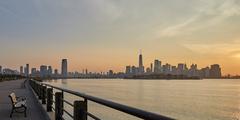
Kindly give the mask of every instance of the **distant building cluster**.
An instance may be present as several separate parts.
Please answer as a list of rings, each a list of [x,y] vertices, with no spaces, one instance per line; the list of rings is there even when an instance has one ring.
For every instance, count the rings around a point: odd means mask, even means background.
[[[124,77],[124,73],[114,73],[113,70],[109,70],[108,72],[99,72],[101,73],[94,72],[90,72],[86,69],[85,69],[81,72],[68,72],[68,63],[67,59],[62,59],[61,67],[61,71],[59,73],[58,69],[53,69],[52,66],[48,65],[42,65],[38,68],[33,67],[30,72],[30,68],[29,64],[27,64],[24,66],[20,66],[20,68],[19,72],[16,70],[12,70],[8,68],[4,68],[4,70],[1,65],[0,67],[0,74],[20,75],[23,76],[28,77],[45,78],[122,78]]]
[[[39,68],[39,69],[33,67],[33,69],[32,67],[30,72],[30,69],[29,64],[27,64],[24,66],[20,66],[20,72],[17,73],[19,74],[26,77],[31,77],[48,78],[66,78],[68,77],[67,64],[67,59],[63,59],[62,62],[62,72],[63,73],[59,74],[58,69],[53,69],[52,66],[48,65],[41,65]]]
[[[123,78],[125,74],[121,72],[116,73],[115,74],[113,70],[109,70],[108,72],[90,72],[86,69],[81,72],[76,72],[78,71],[74,72],[69,72],[68,75],[69,78]]]
[[[163,64],[161,60],[155,59],[152,64],[151,62],[149,67],[145,68],[143,64],[143,56],[141,52],[140,52],[138,60],[138,66],[131,65],[127,66],[126,67],[125,73],[123,72],[114,73],[113,69],[108,71],[109,72],[100,72],[98,73],[94,72],[90,72],[86,69],[85,69],[81,72],[68,72],[68,60],[66,59],[62,59],[61,64],[61,70],[59,73],[58,69],[53,69],[53,67],[49,65],[41,65],[38,69],[33,67],[30,72],[30,67],[28,63],[24,66],[20,66],[20,70],[19,71],[10,69],[8,68],[4,68],[0,65],[0,74],[19,75],[27,77],[51,78],[124,78],[129,76],[140,75],[169,76],[180,76],[203,78],[221,78],[222,76],[221,69],[220,65],[216,64],[211,65],[208,67],[203,68],[199,69],[197,65],[198,64],[192,64],[192,65],[188,67],[185,63],[180,63],[175,66],[167,63]]]
[[[0,68],[0,76],[1,74],[8,75],[19,75],[19,72],[16,70],[15,70],[8,68],[3,68],[1,65]]]
[[[66,78],[68,77],[67,64],[67,59],[62,59],[62,63],[61,66],[62,68],[61,75],[58,71],[58,69],[53,69],[52,66],[48,65],[41,65],[39,69],[39,70],[35,68],[32,68],[31,71],[31,77],[49,78]]]
[[[168,75],[181,75],[189,77],[209,78],[220,78],[222,77],[220,65],[216,64],[214,64],[209,67],[198,69],[198,68],[197,64],[192,64],[188,69],[188,66],[184,63],[180,63],[176,66],[171,65],[167,63],[163,65],[162,62],[163,61],[157,60],[159,59],[154,60],[154,62],[150,64],[150,67],[147,67],[146,70],[144,69],[143,62],[142,54],[140,52],[139,59],[139,66],[126,66],[125,74],[128,76],[133,75],[140,75],[144,74],[147,75],[151,74]]]

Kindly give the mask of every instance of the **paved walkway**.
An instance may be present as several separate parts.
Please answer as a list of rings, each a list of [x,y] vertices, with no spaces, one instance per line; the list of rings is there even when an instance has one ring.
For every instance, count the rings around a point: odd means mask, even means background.
[[[10,81],[0,82],[0,119],[3,120],[46,120],[46,115],[39,104],[29,87],[26,84],[26,88],[24,85],[24,80],[12,80],[14,81]],[[11,102],[10,98],[8,96],[11,92],[15,92],[16,94],[16,96],[22,96],[26,97],[27,101],[28,110],[27,111],[27,116],[25,119],[24,114],[20,113],[14,113],[12,118],[8,117],[10,116],[11,108],[12,110]]]

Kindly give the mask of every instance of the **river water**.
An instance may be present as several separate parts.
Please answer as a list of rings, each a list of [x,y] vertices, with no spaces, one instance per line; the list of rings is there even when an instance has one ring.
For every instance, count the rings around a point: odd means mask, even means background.
[[[156,113],[173,118],[181,120],[240,120],[240,80],[219,80],[221,79],[213,80],[136,80],[114,79],[68,79],[66,80],[51,80],[47,82],[53,85],[81,92],[116,102],[148,111]],[[136,118],[106,107],[104,107],[95,103],[89,102],[88,110],[92,113],[103,119],[108,120],[134,120],[138,118]],[[78,99],[80,98],[67,94],[65,96],[66,100],[73,102],[74,99]],[[72,112],[70,106],[65,105],[65,107],[68,111]],[[68,118],[67,116],[64,117]]]

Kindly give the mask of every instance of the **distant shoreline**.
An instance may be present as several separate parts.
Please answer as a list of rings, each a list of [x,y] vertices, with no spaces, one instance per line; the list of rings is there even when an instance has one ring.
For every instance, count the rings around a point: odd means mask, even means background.
[[[173,79],[161,78],[162,79],[147,78],[108,78],[110,77],[106,78],[102,77],[103,78],[96,77],[98,78],[94,77],[87,77],[89,78],[80,77],[76,78],[71,77],[67,78],[49,78],[41,79],[37,78],[39,79],[31,78],[39,81],[52,80],[60,80],[75,79],[97,79],[95,80],[106,79],[106,80],[115,79],[130,80],[205,80],[207,79],[212,80],[217,79],[221,80],[232,79],[240,79],[240,78],[200,78],[196,79],[192,78],[176,79],[178,78]]]

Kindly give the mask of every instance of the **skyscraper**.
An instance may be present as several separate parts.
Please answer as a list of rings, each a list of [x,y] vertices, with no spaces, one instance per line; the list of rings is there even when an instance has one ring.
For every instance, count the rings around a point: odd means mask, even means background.
[[[153,72],[153,64],[151,62],[150,67],[150,71]]]
[[[192,64],[190,67],[189,71],[188,69],[188,77],[199,77],[199,71],[197,67],[197,64]]]
[[[161,61],[160,61],[156,59],[154,62],[154,73],[160,73],[161,71]]]
[[[203,67],[200,71],[200,74],[201,78],[209,78],[210,76],[210,68],[208,67],[204,68]]]
[[[47,77],[48,73],[47,66],[45,65],[41,65],[40,68],[40,77],[45,78],[43,77]]]
[[[124,72],[128,75],[129,74],[131,74],[131,66],[126,66],[126,71]]]
[[[143,65],[142,54],[140,52],[139,59],[139,67],[142,67]]]
[[[171,65],[167,63],[166,64],[162,66],[162,70],[164,74],[170,74],[171,72]]]
[[[144,68],[143,64],[142,53],[140,51],[139,60],[139,73],[144,73]]]
[[[25,76],[28,77],[29,77],[29,64],[26,64],[25,71]]]
[[[146,68],[146,73],[152,73],[151,68],[147,67],[149,68]]]
[[[68,71],[67,68],[67,59],[62,59],[62,69],[61,73],[62,71],[62,76],[63,78],[67,78]]]
[[[211,65],[210,72],[210,77],[213,78],[221,78],[221,70],[220,65],[216,64],[212,64],[214,65]]]
[[[23,75],[23,66],[20,66],[20,75]]]
[[[172,68],[171,73],[173,75],[177,75],[177,67],[176,66],[172,66],[171,70]]]
[[[48,66],[48,76],[51,77],[52,75],[52,73],[53,71],[51,66]]]
[[[114,74],[113,70],[109,70],[108,74],[109,76],[113,76]]]
[[[37,73],[37,69],[36,68],[32,68],[31,71],[31,77],[35,77]]]
[[[58,75],[58,69],[56,69],[55,68],[54,73],[55,76]]]
[[[2,66],[0,66],[0,74],[2,74]]]
[[[186,64],[180,63],[179,62],[177,69],[177,75],[186,75],[187,74],[186,71],[187,73],[187,68]]]
[[[137,67],[133,66],[131,68],[131,73],[135,75],[136,73],[137,75],[138,70],[137,72]]]

